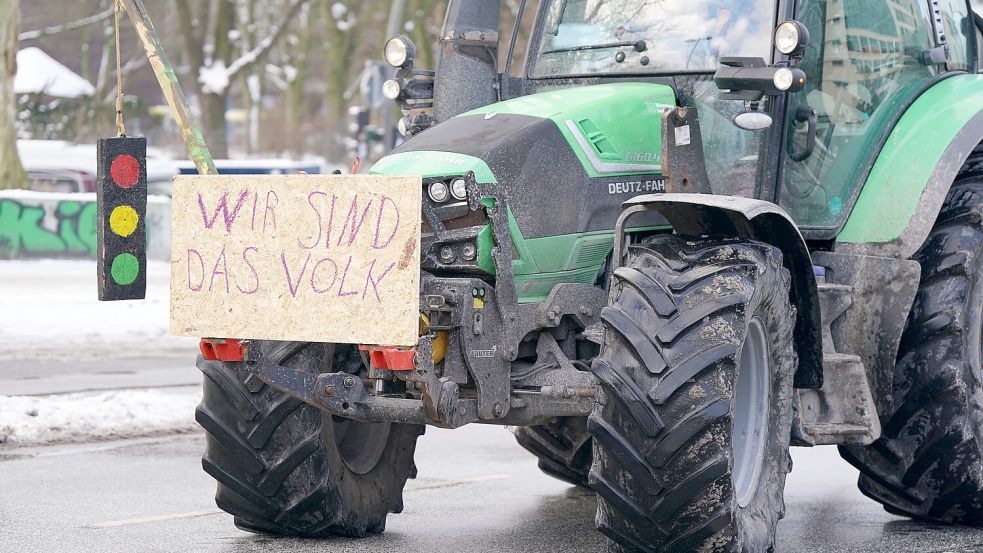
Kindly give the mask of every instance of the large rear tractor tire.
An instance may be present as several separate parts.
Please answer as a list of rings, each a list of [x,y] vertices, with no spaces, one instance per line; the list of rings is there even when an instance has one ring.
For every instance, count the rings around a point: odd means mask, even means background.
[[[416,441],[423,430],[421,426],[380,423],[361,423],[333,416],[266,385],[252,374],[234,370],[233,364],[199,359],[197,364],[204,374],[203,399],[196,412],[196,419],[206,430],[206,450],[201,461],[205,471],[217,480],[216,504],[234,517],[236,526],[252,532],[311,537],[335,535],[359,537],[383,531],[388,513],[402,511],[402,491],[407,478],[416,476],[413,458]],[[310,372],[359,372],[362,360],[352,346],[298,342],[262,342],[263,354],[282,366]]]
[[[548,423],[538,426],[520,427],[515,430],[517,442],[524,448],[538,457],[539,467],[545,474],[574,485],[581,486],[588,486],[588,475],[592,461],[592,450],[591,437],[587,429],[587,419],[582,417],[559,417]]]
[[[881,413],[882,437],[867,447],[840,447],[842,456],[861,471],[858,486],[863,493],[882,504],[888,512],[936,522],[983,526],[983,370],[981,354],[983,318],[983,174],[958,181],[952,187],[931,234],[914,258],[922,264],[921,282],[901,342],[893,377],[893,413]],[[983,149],[975,163],[983,168]]]
[[[611,551],[680,552],[764,552],[773,550],[777,521],[784,516],[783,488],[790,465],[789,447],[792,412],[792,385],[796,359],[793,347],[794,310],[789,301],[789,276],[779,250],[758,242],[663,235],[629,250],[626,266],[614,271],[608,307],[602,311],[605,334],[601,352],[591,368],[602,383],[605,400],[588,419],[594,439],[594,461],[589,484],[598,494],[597,526],[609,538]]]

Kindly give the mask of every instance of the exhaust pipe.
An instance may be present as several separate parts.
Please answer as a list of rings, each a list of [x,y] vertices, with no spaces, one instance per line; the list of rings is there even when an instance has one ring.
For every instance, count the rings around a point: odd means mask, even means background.
[[[465,112],[499,101],[499,77],[497,63],[501,0],[451,0],[447,10],[440,41],[440,53],[434,83],[434,102],[433,115],[438,123]]]

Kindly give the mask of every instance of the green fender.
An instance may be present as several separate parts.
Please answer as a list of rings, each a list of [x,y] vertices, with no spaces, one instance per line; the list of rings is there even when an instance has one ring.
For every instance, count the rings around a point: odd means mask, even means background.
[[[904,113],[888,137],[870,172],[848,220],[836,238],[836,250],[890,257],[909,258],[917,251],[929,234],[951,185],[959,170],[976,146],[983,141],[983,75],[958,74],[940,81],[920,95]]]

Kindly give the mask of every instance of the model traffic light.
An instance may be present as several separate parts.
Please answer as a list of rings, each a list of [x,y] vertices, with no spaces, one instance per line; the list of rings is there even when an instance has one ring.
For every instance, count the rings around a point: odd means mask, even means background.
[[[146,138],[120,138],[98,139],[97,233],[98,239],[98,297],[100,301],[144,299],[146,290],[146,240],[145,221],[147,200],[146,165]]]

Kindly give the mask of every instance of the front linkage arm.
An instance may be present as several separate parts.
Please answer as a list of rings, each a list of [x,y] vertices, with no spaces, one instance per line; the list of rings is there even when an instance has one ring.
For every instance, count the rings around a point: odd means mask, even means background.
[[[343,372],[315,374],[280,366],[259,352],[258,344],[246,342],[244,346],[244,361],[236,365],[236,369],[253,374],[267,384],[309,404],[335,415],[366,421],[388,421],[400,423],[424,424],[426,420],[422,404],[416,400],[369,395],[360,377]]]

